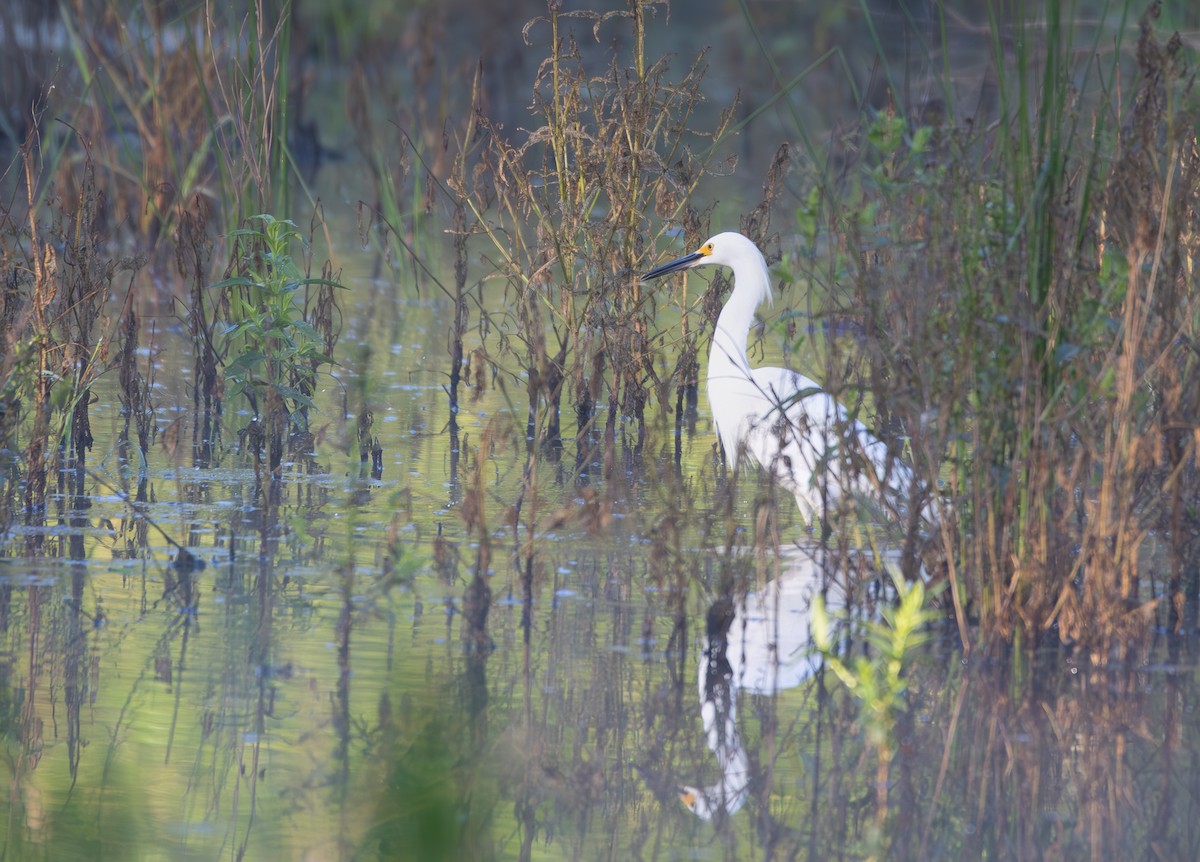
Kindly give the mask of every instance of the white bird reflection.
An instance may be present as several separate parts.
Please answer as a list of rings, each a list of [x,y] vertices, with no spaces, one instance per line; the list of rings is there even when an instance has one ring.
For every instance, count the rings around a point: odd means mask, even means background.
[[[810,646],[809,611],[813,597],[821,590],[823,569],[814,552],[801,551],[789,561],[787,571],[761,591],[747,594],[743,600],[735,600],[734,617],[725,638],[710,636],[699,661],[698,682],[702,720],[709,748],[715,753],[722,779],[707,787],[681,786],[680,799],[690,810],[705,820],[739,811],[748,798],[751,777],[748,757],[737,730],[737,690],[768,695],[797,686],[811,677],[820,661]],[[831,607],[843,605],[831,597],[827,601]]]

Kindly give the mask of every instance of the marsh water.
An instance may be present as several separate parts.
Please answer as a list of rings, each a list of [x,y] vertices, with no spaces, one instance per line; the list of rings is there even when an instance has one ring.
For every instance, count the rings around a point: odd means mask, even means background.
[[[329,378],[319,401],[327,431],[315,457],[286,469],[279,506],[257,508],[254,471],[234,459],[205,470],[189,466],[186,424],[174,456],[165,451],[163,432],[191,409],[182,355],[169,346],[171,319],[160,318],[141,358],[154,377],[160,439],[144,465],[121,457],[115,392],[96,393],[94,466],[83,498],[60,499],[43,539],[56,552],[34,558],[6,557],[0,570],[1,694],[6,744],[4,859],[824,859],[869,857],[885,839],[892,858],[1194,858],[1200,839],[1200,723],[1191,639],[1166,635],[1134,664],[1087,670],[1069,655],[966,657],[951,637],[914,656],[880,816],[877,753],[865,740],[856,703],[816,662],[766,694],[745,682],[731,713],[746,756],[748,793],[739,810],[702,820],[680,803],[680,786],[719,786],[723,767],[707,742],[697,676],[709,606],[721,568],[735,566],[748,590],[798,583],[805,598],[835,576],[814,565],[804,530],[782,518],[780,551],[753,552],[753,508],[739,501],[729,548],[727,519],[709,516],[716,474],[710,423],[702,414],[682,441],[680,468],[666,434],[601,495],[567,457],[539,459],[538,520],[513,526],[510,513],[529,454],[505,434],[484,458],[480,442],[497,423],[523,421],[496,388],[461,408],[457,455],[451,448],[442,358],[448,304],[404,294],[394,283],[348,274],[347,342],[370,342],[383,473],[373,479],[346,438],[345,368]],[[469,591],[483,534],[489,546],[486,648],[476,647]],[[484,532],[463,523],[464,488],[482,488]],[[807,634],[806,604],[800,602],[772,638]],[[186,545],[203,567],[180,569],[164,533]],[[5,541],[11,546],[29,538],[13,526]],[[678,518],[683,497],[694,498],[686,522]],[[146,502],[129,502],[140,477]]]
[[[823,546],[784,504],[767,506],[753,474],[729,486],[704,398],[688,421],[675,423],[673,404],[654,404],[646,440],[590,438],[543,450],[525,437],[527,409],[518,368],[472,379],[453,418],[446,389],[453,304],[417,276],[389,270],[354,235],[355,164],[339,161],[312,177],[332,225],[343,292],[338,362],[315,397],[312,454],[285,463],[275,502],[264,503],[263,478],[236,445],[250,414],[224,416],[226,449],[210,465],[196,467],[191,367],[178,311],[143,306],[138,367],[151,385],[157,439],[146,453],[131,447],[113,373],[92,390],[92,446],[83,492],[54,495],[44,527],[7,526],[0,563],[0,716],[7,778],[0,793],[0,859],[291,860],[1200,859],[1200,699],[1194,630],[1162,631],[1125,661],[1094,664],[1066,649],[964,651],[953,626],[933,624],[929,644],[907,656],[904,690],[886,743],[870,738],[863,707],[807,644],[812,596],[859,589],[852,609],[873,620],[891,596],[867,562],[852,571],[827,563]],[[744,639],[720,699],[705,676],[708,618],[721,613],[719,584],[732,576],[741,597],[729,639]],[[376,464],[360,460],[354,404],[371,403]],[[751,641],[782,661],[752,660]],[[689,809],[698,792],[710,817]],[[871,654],[847,638],[845,652]]]

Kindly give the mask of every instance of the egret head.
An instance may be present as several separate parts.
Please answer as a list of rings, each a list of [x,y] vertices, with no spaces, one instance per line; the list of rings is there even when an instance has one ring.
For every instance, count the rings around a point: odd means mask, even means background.
[[[694,252],[650,270],[642,276],[643,280],[655,279],[681,270],[708,265],[721,265],[733,268],[735,275],[735,288],[751,297],[755,302],[771,302],[770,278],[763,256],[755,244],[745,236],[735,232],[722,232],[708,239]]]
[[[703,788],[684,785],[679,788],[679,800],[695,815],[709,822],[720,815],[731,815],[737,812],[745,803],[748,793],[745,788],[733,791],[731,796],[726,796],[727,789],[719,785],[707,788]]]
[[[699,788],[688,786],[681,786],[679,792],[680,801],[692,812],[704,820],[711,820],[716,812],[712,808],[709,803],[706,792]]]

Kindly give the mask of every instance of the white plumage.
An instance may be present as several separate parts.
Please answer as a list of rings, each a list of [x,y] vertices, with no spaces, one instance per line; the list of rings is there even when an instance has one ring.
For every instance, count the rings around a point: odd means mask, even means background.
[[[746,346],[757,306],[771,301],[771,285],[765,259],[753,242],[738,233],[726,232],[710,237],[697,251],[646,272],[644,280],[699,266],[720,265],[732,268],[735,285],[719,316],[713,334],[707,373],[707,393],[716,431],[732,468],[737,471],[743,453],[768,472],[779,485],[792,493],[806,519],[824,518],[846,495],[869,500],[892,512],[909,504],[913,473],[889,453],[887,446],[814,381],[785,367],[750,367]],[[760,594],[751,593],[739,607],[726,641],[708,645],[701,658],[698,679],[702,720],[708,746],[715,753],[722,780],[708,787],[682,786],[679,798],[704,820],[741,809],[749,793],[750,763],[737,731],[737,690],[769,695],[800,684],[813,673],[813,659],[806,649],[809,641],[809,606],[821,570],[812,556],[804,553],[789,576]]]
[[[795,497],[801,512],[809,519],[823,517],[846,494],[862,495],[884,504],[907,503],[912,476],[908,468],[889,455],[887,447],[860,422],[849,418],[843,406],[812,380],[792,370],[775,367],[750,368],[746,346],[756,308],[772,299],[770,280],[764,257],[752,241],[738,233],[727,232],[710,237],[697,251],[649,271],[642,278],[652,279],[685,269],[708,265],[723,265],[733,269],[734,287],[718,318],[709,355],[707,393],[716,430],[731,466],[736,470],[743,451]],[[857,438],[853,446],[843,445],[852,437]]]

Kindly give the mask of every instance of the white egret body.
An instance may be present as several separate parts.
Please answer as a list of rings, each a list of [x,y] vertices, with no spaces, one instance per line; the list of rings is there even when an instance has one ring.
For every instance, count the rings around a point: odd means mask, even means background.
[[[697,251],[649,271],[642,279],[652,279],[685,269],[708,265],[723,265],[733,269],[734,287],[720,314],[713,334],[707,373],[707,393],[717,434],[735,471],[743,451],[795,497],[801,512],[809,519],[822,517],[846,493],[863,495],[880,502],[907,503],[912,477],[907,467],[889,456],[887,446],[856,420],[851,420],[842,406],[812,380],[792,370],[775,367],[750,368],[746,347],[756,308],[773,297],[765,259],[754,243],[740,233],[726,232],[711,237]],[[858,438],[849,450],[841,444],[851,436]],[[896,499],[884,500],[879,493],[886,489]]]

